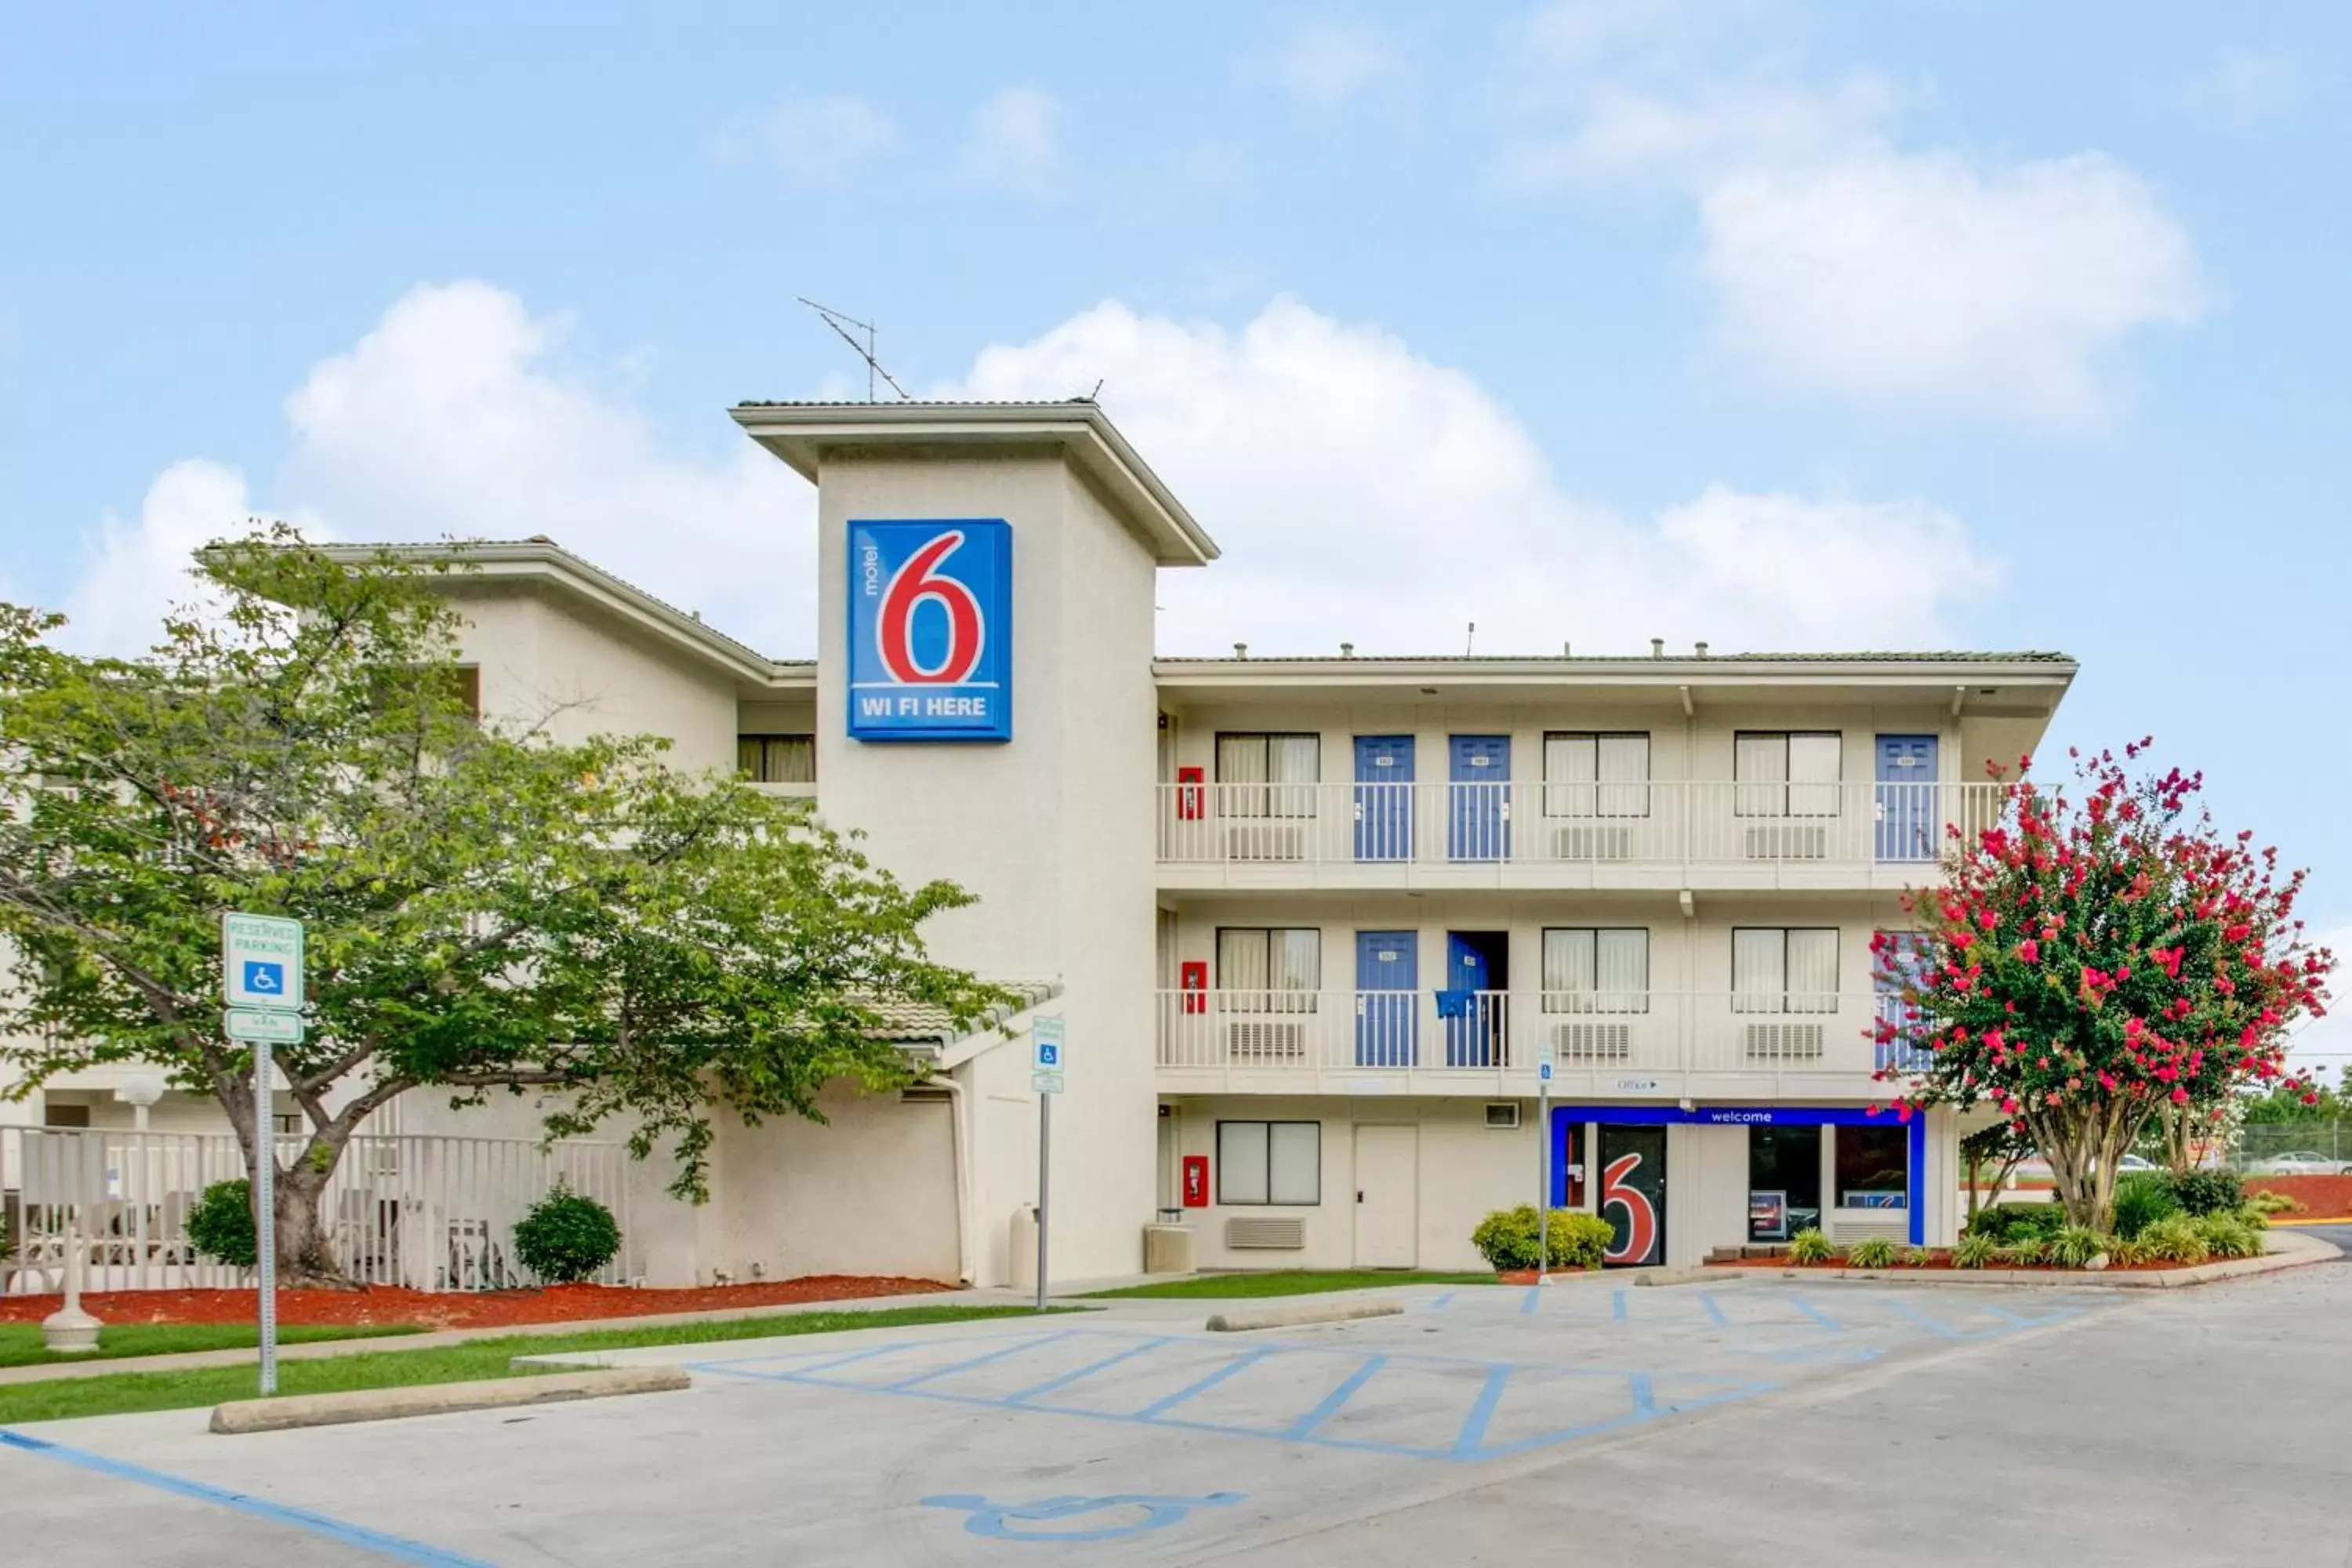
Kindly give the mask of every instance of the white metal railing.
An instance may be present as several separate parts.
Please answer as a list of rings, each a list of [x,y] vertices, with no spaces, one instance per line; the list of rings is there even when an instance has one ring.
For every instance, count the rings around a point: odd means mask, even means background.
[[[1546,1043],[1551,1047],[1555,1083],[1586,1090],[1617,1079],[1656,1080],[1664,1089],[1696,1075],[1840,1075],[1864,1079],[1879,1068],[1916,1067],[1924,1053],[1903,1038],[1880,1043],[1875,1026],[1882,1016],[1901,1021],[1901,1002],[1878,993],[1449,992],[1424,989],[1351,992],[1163,991],[1155,995],[1157,1064],[1162,1071],[1248,1076],[1265,1073],[1345,1076],[1402,1072],[1458,1078],[1509,1073],[1531,1079]]]
[[[530,1282],[514,1255],[512,1226],[559,1181],[611,1208],[623,1232],[623,1250],[599,1279],[616,1284],[633,1276],[625,1149],[617,1143],[424,1135],[362,1135],[352,1138],[321,1200],[320,1215],[339,1265],[357,1281],[439,1291],[508,1288]],[[0,1127],[0,1194],[11,1243],[0,1255],[0,1296],[60,1289],[68,1245],[82,1248],[87,1290],[232,1287],[250,1283],[251,1274],[203,1258],[187,1237],[187,1216],[208,1185],[247,1175],[239,1143],[233,1135]],[[281,1163],[299,1155],[302,1139],[279,1139]]]
[[[1185,783],[1159,785],[1157,856],[1161,864],[1280,865],[1601,865],[1632,863],[1725,866],[1816,864],[1935,866],[1957,831],[1970,837],[1999,822],[2004,797],[2000,784],[1766,784],[1694,781],[1567,784],[1538,782],[1248,784]]]

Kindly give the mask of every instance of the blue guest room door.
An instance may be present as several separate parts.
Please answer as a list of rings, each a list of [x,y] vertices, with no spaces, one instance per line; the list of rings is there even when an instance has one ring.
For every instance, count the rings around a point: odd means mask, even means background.
[[[1508,736],[1483,735],[1451,736],[1450,764],[1449,859],[1460,861],[1497,861],[1508,858],[1510,746]]]
[[[1937,860],[1939,853],[1940,813],[1937,808],[1937,741],[1934,735],[1881,735],[1877,738],[1875,859],[1882,861]]]
[[[1355,741],[1354,856],[1358,861],[1399,861],[1412,858],[1412,787],[1414,778],[1414,746],[1412,735],[1356,736]]]
[[[1411,1068],[1415,1066],[1418,997],[1416,931],[1360,931],[1357,937],[1356,1064],[1367,1068]]]

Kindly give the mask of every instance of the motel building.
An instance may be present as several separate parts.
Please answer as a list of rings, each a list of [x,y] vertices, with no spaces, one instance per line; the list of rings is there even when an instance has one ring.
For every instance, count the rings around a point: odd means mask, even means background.
[[[1036,1199],[1038,1118],[1029,1029],[1039,1016],[1064,1020],[1066,1088],[1053,1109],[1052,1273],[1063,1281],[1135,1274],[1154,1224],[1181,1226],[1199,1268],[1479,1268],[1470,1232],[1487,1211],[1535,1200],[1549,1160],[1551,1201],[1612,1219],[1617,1264],[1682,1263],[1816,1224],[1836,1239],[1950,1244],[1960,1216],[1954,1117],[1871,1114],[1892,1046],[1875,1044],[1872,933],[1906,928],[1902,893],[1934,882],[1948,825],[1971,830],[1998,814],[1985,766],[2035,749],[2076,668],[2053,653],[1709,654],[1704,646],[1620,657],[1154,657],[1157,574],[1216,569],[1211,537],[1094,404],[750,404],[731,412],[748,436],[818,488],[818,658],[769,658],[541,538],[469,550],[479,570],[455,579],[486,713],[670,737],[680,767],[746,770],[765,790],[802,797],[904,879],[950,878],[980,899],[929,928],[934,955],[1023,991],[1028,1009],[962,1038],[922,1018],[895,1019],[932,1079],[895,1095],[827,1094],[828,1124],[721,1125],[708,1205],[662,1201],[659,1162],[635,1176],[633,1270],[653,1283],[861,1271],[1013,1284],[1024,1209]],[[533,1127],[528,1102],[453,1113],[420,1092],[394,1110],[404,1132]]]

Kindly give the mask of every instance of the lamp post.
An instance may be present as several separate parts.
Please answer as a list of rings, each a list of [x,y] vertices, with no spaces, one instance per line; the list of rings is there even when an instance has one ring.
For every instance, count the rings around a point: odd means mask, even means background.
[[[131,1207],[138,1286],[144,1288],[149,1257],[149,1194],[154,1186],[147,1145],[150,1110],[166,1093],[167,1084],[163,1075],[147,1069],[125,1074],[113,1090],[117,1100],[132,1106],[134,1121],[131,1152],[132,1172],[122,1194]]]

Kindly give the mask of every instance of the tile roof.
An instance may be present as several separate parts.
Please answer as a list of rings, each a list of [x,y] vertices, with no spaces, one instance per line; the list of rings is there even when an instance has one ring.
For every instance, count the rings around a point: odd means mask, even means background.
[[[998,981],[993,983],[1015,994],[1014,1005],[993,1015],[975,1028],[960,1029],[946,1008],[932,1003],[899,1000],[868,1001],[863,1004],[878,1017],[877,1037],[897,1044],[935,1046],[977,1032],[1059,995],[1063,988],[1057,981]]]

